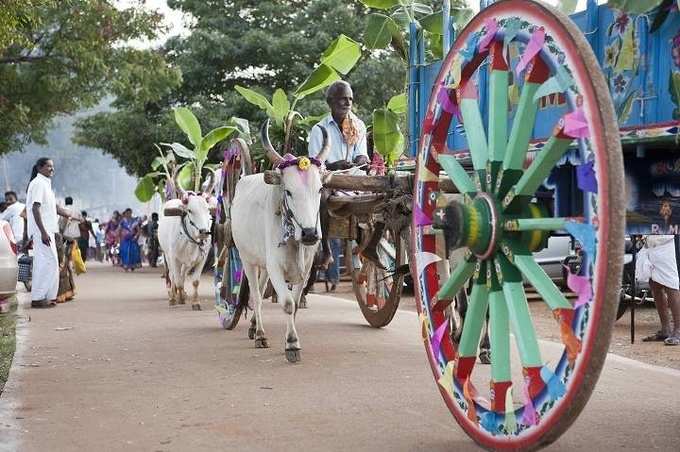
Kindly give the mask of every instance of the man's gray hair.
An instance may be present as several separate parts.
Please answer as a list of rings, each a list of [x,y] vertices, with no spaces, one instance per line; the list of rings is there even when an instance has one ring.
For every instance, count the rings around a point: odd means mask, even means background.
[[[334,82],[327,88],[326,93],[326,99],[328,99],[332,98],[335,93],[342,87],[344,88],[345,87],[350,89],[351,91],[351,84],[343,80],[339,80]]]

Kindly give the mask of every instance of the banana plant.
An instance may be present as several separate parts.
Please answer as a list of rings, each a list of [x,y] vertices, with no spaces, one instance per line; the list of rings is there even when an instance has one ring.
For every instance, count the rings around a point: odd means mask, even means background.
[[[186,159],[187,162],[180,172],[179,175],[180,182],[190,177],[193,181],[193,190],[197,192],[200,191],[201,178],[202,171],[207,159],[209,152],[215,145],[229,137],[233,133],[238,130],[236,125],[231,125],[223,126],[213,129],[204,136],[197,118],[189,108],[183,107],[174,108],[174,117],[177,124],[180,128],[187,136],[189,142],[193,145],[193,149],[189,149],[180,143],[160,143],[170,148],[179,157]]]
[[[393,167],[395,163],[403,153],[405,145],[405,138],[401,130],[400,125],[403,121],[407,111],[407,96],[403,93],[392,97],[389,101],[386,107],[374,110],[372,116],[372,127],[374,150],[380,154],[385,161],[387,167]]]
[[[204,168],[217,166],[206,163],[209,152],[217,144],[235,133],[249,143],[252,143],[249,124],[246,119],[235,117],[229,119],[226,126],[215,128],[203,136],[200,125],[196,117],[188,108],[182,107],[174,109],[175,119],[179,127],[183,130],[194,147],[190,149],[180,143],[160,143],[168,149],[167,155],[160,147],[156,146],[159,156],[154,159],[151,165],[152,171],[141,178],[135,191],[137,198],[142,202],[149,202],[155,193],[159,193],[164,199],[164,187],[172,176],[172,170],[176,165],[179,171],[177,179],[179,184],[186,189],[200,190],[201,175]],[[176,157],[184,159],[182,164],[177,163]]]
[[[235,88],[238,93],[242,95],[245,100],[263,110],[272,121],[284,131],[284,152],[290,152],[293,128],[297,125],[302,125],[303,127],[315,118],[305,118],[297,109],[298,104],[302,99],[327,87],[336,81],[341,80],[341,75],[345,75],[351,71],[361,57],[361,48],[359,43],[344,35],[340,35],[329,46],[321,56],[320,63],[307,78],[303,83],[299,85],[293,93],[287,94],[283,89],[279,88],[274,91],[271,101],[265,96],[251,89],[238,85]]]

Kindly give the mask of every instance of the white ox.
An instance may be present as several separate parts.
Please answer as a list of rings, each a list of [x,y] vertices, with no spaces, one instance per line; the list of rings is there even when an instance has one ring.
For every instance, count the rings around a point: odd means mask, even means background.
[[[319,209],[323,173],[321,168],[329,150],[328,135],[323,127],[324,145],[317,159],[297,158],[287,155],[284,160],[274,149],[268,140],[268,120],[262,128],[262,142],[275,170],[244,177],[237,184],[231,211],[233,240],[238,250],[250,288],[251,299],[255,305],[255,315],[252,320],[249,336],[255,339],[256,348],[268,348],[262,317],[262,286],[268,276],[287,315],[287,330],[285,340],[285,349],[287,361],[296,362],[300,360],[300,343],[295,326],[295,315],[302,291],[306,283],[321,236]],[[289,291],[288,284],[293,284],[293,291]]]
[[[170,200],[166,202],[159,221],[158,236],[160,246],[163,251],[166,265],[169,301],[170,306],[177,304],[186,304],[186,293],[183,285],[188,277],[194,288],[192,299],[192,310],[201,310],[200,302],[198,296],[198,288],[202,271],[206,261],[211,244],[210,235],[212,220],[210,209],[207,199],[212,191],[215,175],[211,172],[211,178],[206,190],[202,193],[185,192],[175,180],[175,186],[179,193],[179,199]]]

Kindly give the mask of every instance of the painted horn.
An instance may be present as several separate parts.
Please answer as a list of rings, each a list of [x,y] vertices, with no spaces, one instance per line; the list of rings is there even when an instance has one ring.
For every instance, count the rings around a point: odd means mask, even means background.
[[[214,188],[214,186],[216,179],[216,175],[215,171],[211,168],[206,167],[206,168],[209,172],[208,178],[207,181],[209,181],[205,190],[204,189],[204,194],[211,195]]]
[[[186,195],[186,193],[182,187],[181,186],[177,178],[178,178],[180,167],[178,166],[177,165],[173,171],[172,179],[174,187],[179,199],[183,199]]]
[[[266,152],[268,158],[272,164],[273,167],[276,167],[283,159],[277,151],[275,150],[270,141],[268,132],[269,126],[269,119],[267,119],[263,125],[261,129],[261,138],[262,144]]]
[[[322,148],[318,155],[317,154],[317,159],[323,163],[328,157],[329,152],[330,148],[330,142],[329,138],[328,133],[325,127],[319,125],[318,127],[322,130],[323,140]]]

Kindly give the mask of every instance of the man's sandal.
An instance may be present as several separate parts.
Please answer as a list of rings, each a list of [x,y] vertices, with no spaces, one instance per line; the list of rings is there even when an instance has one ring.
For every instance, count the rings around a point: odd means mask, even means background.
[[[674,335],[670,336],[664,340],[664,344],[670,346],[675,346],[680,345],[680,335]]]
[[[658,331],[652,335],[646,337],[641,340],[644,342],[660,342],[664,341],[669,338],[669,335],[662,332],[662,331]]]

